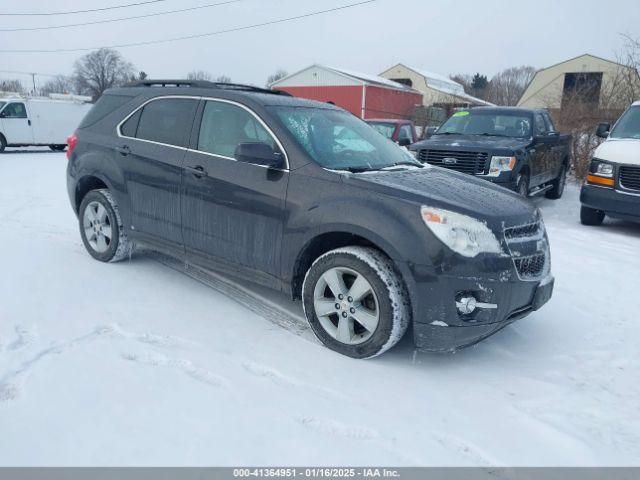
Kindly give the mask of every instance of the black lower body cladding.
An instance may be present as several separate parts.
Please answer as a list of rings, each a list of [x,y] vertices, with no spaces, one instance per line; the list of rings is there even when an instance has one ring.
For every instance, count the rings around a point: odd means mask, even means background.
[[[592,209],[600,211],[611,217],[629,221],[640,222],[640,191],[636,192],[624,192],[610,188],[591,185],[584,185],[581,191],[580,200],[583,205]]]

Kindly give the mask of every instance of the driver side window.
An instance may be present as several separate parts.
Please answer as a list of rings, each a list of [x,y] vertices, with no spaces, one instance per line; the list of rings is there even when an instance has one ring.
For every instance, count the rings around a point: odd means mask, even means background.
[[[540,113],[536,113],[535,116],[534,124],[535,132],[536,136],[545,136],[547,133],[547,126],[545,121],[543,117]]]
[[[5,107],[5,108],[2,112],[4,118],[27,118],[26,109],[24,103],[11,103]]]
[[[260,142],[268,144],[272,149],[277,150],[277,146],[272,136],[253,115],[243,108],[236,105],[217,101],[207,101],[203,112],[198,141],[198,150],[227,158],[234,159],[235,151],[238,145],[245,142]]]

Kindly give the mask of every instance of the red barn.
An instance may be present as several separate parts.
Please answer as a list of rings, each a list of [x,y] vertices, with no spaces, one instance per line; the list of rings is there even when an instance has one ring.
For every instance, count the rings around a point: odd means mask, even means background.
[[[272,89],[285,91],[295,96],[325,102],[331,102],[364,119],[376,118],[409,119],[413,116],[415,106],[422,105],[422,94],[417,91],[403,85],[384,78],[321,65],[314,65],[277,81],[270,85]]]

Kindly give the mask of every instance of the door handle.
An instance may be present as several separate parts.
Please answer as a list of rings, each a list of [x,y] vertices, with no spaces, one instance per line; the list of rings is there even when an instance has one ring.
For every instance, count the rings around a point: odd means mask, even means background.
[[[185,167],[185,169],[195,177],[199,179],[200,179],[205,177],[209,175],[203,167],[199,165],[194,167],[190,166]]]
[[[28,120],[28,126],[31,126],[32,124],[31,120],[29,118]]]
[[[130,154],[130,148],[126,145],[123,145],[115,147],[115,150],[123,156],[126,156]]]

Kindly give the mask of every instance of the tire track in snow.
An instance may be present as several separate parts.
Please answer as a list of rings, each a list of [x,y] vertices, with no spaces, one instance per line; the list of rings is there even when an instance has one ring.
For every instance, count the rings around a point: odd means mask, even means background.
[[[310,341],[317,342],[304,318],[294,315],[273,302],[230,280],[218,274],[164,255],[156,252],[144,252],[147,256],[172,269],[186,274],[197,281],[212,288],[228,297],[232,300],[276,325],[294,334]]]
[[[188,359],[171,358],[161,354],[151,353],[136,354],[136,353],[123,354],[122,358],[128,361],[156,367],[163,367],[172,368],[177,370],[197,381],[211,386],[220,387],[227,387],[230,381],[225,377],[216,374],[208,370],[194,364]]]
[[[81,345],[103,338],[115,338],[128,339],[149,346],[149,345],[162,348],[176,348],[194,344],[193,342],[177,337],[127,331],[116,324],[96,326],[88,333],[79,336],[66,341],[59,342],[37,352],[28,359],[24,361],[17,367],[0,376],[0,403],[16,399],[22,391],[28,375],[45,359],[68,352]],[[192,377],[209,383],[213,385],[216,381],[214,374],[209,374],[205,371],[196,367],[188,360],[174,360],[166,359],[165,363],[177,366]],[[19,325],[16,329],[19,334],[18,339],[8,346],[18,346],[12,350],[16,351],[29,345],[34,342],[25,342],[25,332]]]

